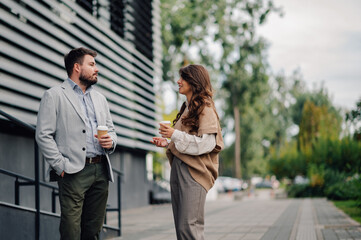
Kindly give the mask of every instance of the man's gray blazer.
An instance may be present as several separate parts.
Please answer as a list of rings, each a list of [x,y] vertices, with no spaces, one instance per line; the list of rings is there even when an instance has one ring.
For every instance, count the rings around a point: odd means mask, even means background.
[[[82,113],[79,100],[68,81],[64,81],[61,85],[53,87],[45,92],[42,98],[38,114],[36,132],[36,140],[41,151],[45,159],[50,165],[49,171],[53,168],[59,176],[63,171],[68,174],[76,173],[82,170],[85,166],[86,152],[86,129],[85,118]],[[106,98],[101,94],[93,89],[90,93],[93,103],[98,124],[107,126],[109,130],[109,134],[113,141],[113,146],[111,150],[105,151],[106,155],[108,171],[108,177],[110,181],[114,181],[112,169],[108,154],[113,152],[117,143],[117,139]]]

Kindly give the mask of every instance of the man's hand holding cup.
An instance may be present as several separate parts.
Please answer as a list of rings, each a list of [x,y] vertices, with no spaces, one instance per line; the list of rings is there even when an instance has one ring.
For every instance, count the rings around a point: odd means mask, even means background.
[[[102,148],[109,149],[111,148],[113,144],[113,140],[112,139],[108,133],[108,127],[106,126],[98,126],[97,129],[97,134],[95,134],[95,137],[98,138],[99,144],[100,144]]]

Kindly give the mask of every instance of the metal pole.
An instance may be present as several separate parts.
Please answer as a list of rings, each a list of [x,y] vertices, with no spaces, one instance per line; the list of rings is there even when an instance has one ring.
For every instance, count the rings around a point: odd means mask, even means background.
[[[55,188],[53,188],[52,191],[52,212],[55,213],[56,213],[56,196],[59,195],[55,192]]]
[[[20,201],[19,184],[18,177],[16,177],[15,184],[15,205],[19,205]]]
[[[121,177],[119,173],[118,176],[118,225],[119,229],[118,236],[121,236],[122,235],[121,230]]]
[[[40,239],[40,190],[39,177],[40,179],[39,172],[39,159],[38,146],[35,140],[34,142],[35,160],[34,168],[35,166],[35,206],[36,210],[35,229],[35,239],[38,240]]]
[[[21,121],[14,117],[1,110],[0,109],[0,114],[4,116],[10,120],[14,122],[20,126],[23,126],[29,130],[34,131],[35,131],[35,128],[31,125]]]

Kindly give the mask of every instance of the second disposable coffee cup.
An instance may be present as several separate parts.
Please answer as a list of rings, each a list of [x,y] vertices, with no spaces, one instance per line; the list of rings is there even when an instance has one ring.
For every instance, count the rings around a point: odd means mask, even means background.
[[[108,133],[108,127],[106,126],[98,126],[97,128],[97,132],[98,138],[99,138],[104,135]]]
[[[171,122],[169,121],[161,121],[158,123],[166,125],[171,126]],[[160,131],[164,128],[166,128],[160,125],[159,131],[160,129]]]
[[[171,123],[170,121],[162,121],[159,123],[167,125],[169,125],[170,127]]]

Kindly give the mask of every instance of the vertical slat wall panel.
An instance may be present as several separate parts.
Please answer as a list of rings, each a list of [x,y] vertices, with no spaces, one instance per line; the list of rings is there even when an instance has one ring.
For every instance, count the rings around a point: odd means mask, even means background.
[[[159,17],[159,11],[153,11],[154,6],[159,10],[159,1],[155,4],[150,0],[144,0],[145,4],[138,6],[135,1],[123,0],[99,0],[99,10],[91,12],[74,0],[0,0],[0,108],[26,122],[35,125],[37,112],[42,94],[45,90],[62,82],[67,77],[63,62],[63,55],[73,48],[83,46],[97,51],[98,55],[96,59],[99,70],[99,81],[95,88],[107,97],[118,136],[120,140],[119,145],[129,148],[144,150],[156,150],[148,141],[157,133],[155,129],[157,116],[155,103],[154,80],[161,77],[161,54],[155,53],[155,49],[161,49],[159,30],[160,25],[150,26],[151,36],[148,29],[141,30],[145,26],[134,26],[134,31],[146,38],[141,41],[148,47],[144,49],[137,46],[140,40],[130,41],[112,30],[110,21],[111,17],[110,8],[120,4],[131,7],[135,6],[138,12],[124,14],[124,23],[133,24],[135,18],[138,25],[143,21],[146,26]]]

